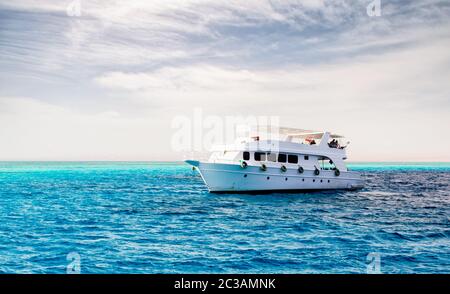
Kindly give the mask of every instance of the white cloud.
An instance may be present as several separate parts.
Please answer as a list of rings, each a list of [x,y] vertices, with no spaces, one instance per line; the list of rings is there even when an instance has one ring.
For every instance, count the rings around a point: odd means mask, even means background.
[[[155,136],[151,131],[157,131],[156,126],[161,127],[166,123],[170,128],[170,121],[165,121],[164,117],[152,116],[138,118],[120,115],[117,111],[112,110],[93,114],[89,114],[22,97],[0,97],[0,160],[131,160],[170,159],[170,153],[163,148],[155,148],[155,138],[169,142],[170,135],[159,131]]]
[[[398,103],[405,107],[415,104],[429,103],[426,93],[433,93],[434,100],[428,105],[431,107],[447,98],[450,91],[447,81],[450,77],[450,69],[446,66],[450,61],[450,55],[447,50],[450,45],[450,39],[435,40],[429,44],[386,54],[361,56],[357,58],[349,58],[334,62],[320,65],[282,67],[256,70],[243,67],[224,67],[201,64],[175,67],[169,66],[146,72],[108,72],[94,79],[100,86],[113,90],[128,90],[135,94],[146,94],[151,100],[157,94],[163,100],[180,99],[184,96],[196,94],[193,100],[201,101],[225,95],[229,97],[223,104],[239,102],[251,105],[255,100],[274,97],[281,101],[294,100],[301,96],[308,100],[317,99],[324,102],[335,103],[335,97],[345,98],[345,102],[371,105],[374,100],[392,105]],[[246,101],[242,100],[248,94],[253,94],[256,98]]]
[[[207,114],[230,115],[279,115],[285,124],[315,129],[328,129],[348,135],[352,140],[352,159],[409,160],[448,159],[449,139],[443,137],[438,144],[428,145],[425,153],[420,145],[411,145],[410,138],[419,133],[441,138],[449,121],[449,23],[450,7],[438,1],[382,3],[382,17],[368,18],[365,8],[369,1],[258,1],[209,1],[203,0],[181,1],[81,1],[81,17],[66,16],[67,1],[39,1],[21,0],[0,4],[5,16],[0,31],[7,42],[0,43],[0,69],[1,95],[14,98],[0,98],[0,155],[7,158],[76,159],[155,159],[170,158],[170,120],[176,115],[189,114],[193,107],[201,106]],[[152,137],[145,134],[156,134],[159,144],[151,144]],[[372,145],[374,137],[384,139]]]
[[[0,61],[1,66],[13,64],[19,72],[7,72],[11,76],[25,76],[31,78],[54,78],[77,79],[81,76],[95,75],[106,68],[117,67],[116,71],[140,71],[144,68],[202,63],[208,65],[219,65],[226,64],[234,66],[244,63],[257,66],[320,63],[324,60],[332,60],[347,55],[357,56],[371,50],[403,45],[408,42],[426,42],[430,35],[441,29],[441,36],[448,34],[449,8],[436,1],[426,1],[422,5],[407,3],[386,3],[383,7],[383,17],[369,18],[365,13],[365,1],[351,0],[347,1],[251,0],[219,0],[117,1],[81,1],[81,17],[69,17],[66,13],[67,6],[74,1],[42,1],[18,0],[0,4],[0,9],[5,8],[21,11],[17,15],[13,13],[4,20],[7,25],[0,28],[4,37],[8,39],[8,44],[0,44],[0,51],[4,57]],[[28,13],[23,18],[22,12]]]
[[[251,115],[261,114],[280,115],[282,123],[300,127],[325,129],[344,133],[357,143],[352,144],[353,159],[366,160],[433,160],[450,160],[450,139],[442,136],[450,122],[448,117],[450,89],[450,70],[447,66],[450,62],[450,54],[446,53],[450,45],[450,39],[440,39],[428,44],[393,53],[349,59],[330,64],[261,70],[215,67],[203,65],[180,67],[166,67],[155,71],[138,73],[111,72],[96,78],[97,84],[115,91],[126,91],[130,95],[153,102],[157,101],[162,109],[168,108],[176,112],[188,112],[195,106],[201,106],[208,113],[224,115],[236,114]],[[411,140],[420,142],[422,137],[440,137],[440,144],[428,145],[425,153],[421,144],[411,144]],[[378,144],[372,144],[375,137]]]

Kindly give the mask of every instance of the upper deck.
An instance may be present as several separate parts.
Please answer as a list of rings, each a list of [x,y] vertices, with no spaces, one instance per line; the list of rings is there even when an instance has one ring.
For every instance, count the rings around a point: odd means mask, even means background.
[[[294,153],[301,152],[307,152],[307,154],[326,155],[327,153],[345,155],[345,148],[349,142],[344,143],[343,136],[328,132],[324,132],[291,128],[267,126],[260,126],[256,129],[250,128],[240,135],[233,144],[219,146],[215,146],[214,151],[228,150],[229,151],[240,151],[244,150],[251,151],[261,151],[284,152]]]
[[[339,169],[345,169],[346,150],[345,149],[346,145],[342,145],[343,136],[326,132],[322,132],[289,128],[277,128],[277,134],[268,134],[263,132],[253,133],[244,137],[239,137],[234,144],[215,146],[213,154],[210,159],[215,162],[238,161],[243,158],[241,153],[246,152],[274,154],[283,154],[301,156],[310,156],[313,160],[308,161],[308,165],[314,166],[318,160],[331,160]]]

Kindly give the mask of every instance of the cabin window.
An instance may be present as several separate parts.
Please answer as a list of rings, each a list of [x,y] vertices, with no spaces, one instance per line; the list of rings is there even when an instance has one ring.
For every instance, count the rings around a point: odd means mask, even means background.
[[[298,156],[296,155],[288,155],[288,163],[297,164],[298,162]]]
[[[309,156],[307,155],[305,155],[304,158],[304,160],[309,160]]]
[[[255,152],[254,155],[255,162],[256,161],[265,161],[266,157],[266,154],[264,153],[259,152]]]
[[[267,156],[267,161],[276,162],[277,157],[275,153],[268,153]]]
[[[250,153],[248,152],[243,152],[243,160],[250,160]]]
[[[285,163],[287,159],[287,155],[285,154],[278,154],[278,162],[280,162]]]

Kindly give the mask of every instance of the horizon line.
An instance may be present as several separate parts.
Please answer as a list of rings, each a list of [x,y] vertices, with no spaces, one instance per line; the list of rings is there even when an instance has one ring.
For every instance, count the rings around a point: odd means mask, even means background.
[[[0,163],[24,163],[29,162],[44,163],[48,162],[61,163],[73,163],[77,162],[82,163],[84,162],[89,163],[96,163],[94,162],[100,163],[105,162],[105,163],[109,162],[114,163],[114,162],[119,163],[126,163],[124,162],[135,163],[145,162],[152,163],[184,163],[184,160],[1,160],[0,158]],[[376,161],[363,160],[359,161],[345,161],[348,163],[446,163],[450,164],[450,161],[391,161]]]

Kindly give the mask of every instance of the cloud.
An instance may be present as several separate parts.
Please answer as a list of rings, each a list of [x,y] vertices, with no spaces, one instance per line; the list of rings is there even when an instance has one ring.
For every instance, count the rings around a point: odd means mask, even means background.
[[[0,97],[0,160],[131,160],[170,159],[169,154],[162,149],[154,148],[155,137],[149,132],[156,125],[170,127],[170,122],[165,122],[164,118],[158,116],[139,118],[122,115],[114,110],[88,114],[25,97]],[[158,139],[170,142],[169,134],[158,133]]]
[[[450,56],[447,52],[450,42],[449,38],[435,40],[428,44],[380,55],[369,55],[321,65],[293,66],[282,68],[254,70],[244,68],[220,67],[201,64],[182,67],[166,67],[147,72],[110,72],[96,78],[97,84],[113,91],[123,91],[127,94],[158,103],[161,110],[172,109],[175,103],[179,112],[189,112],[193,106],[201,107],[206,113],[224,116],[228,114],[243,115],[278,115],[282,124],[313,129],[324,129],[344,133],[354,142],[350,148],[353,160],[407,160],[413,158],[417,160],[450,160],[448,150],[450,139],[443,136],[449,123],[448,114],[450,107],[450,86],[447,82],[450,78]],[[412,141],[420,142],[424,138],[438,138],[441,143],[426,146],[427,152],[423,152],[421,144],[411,144]]]
[[[428,44],[380,55],[367,55],[320,65],[290,66],[261,69],[253,69],[246,67],[217,66],[199,64],[175,67],[169,66],[143,72],[124,72],[116,71],[105,73],[95,78],[95,82],[102,87],[112,90],[128,91],[132,94],[141,94],[151,99],[159,98],[166,101],[175,100],[182,100],[183,96],[189,95],[189,103],[208,100],[213,101],[215,97],[229,96],[226,101],[220,100],[222,106],[239,101],[241,105],[250,105],[259,99],[263,100],[276,97],[278,101],[313,100],[335,104],[337,96],[344,99],[346,103],[355,103],[369,107],[382,103],[394,106],[398,103],[402,108],[417,107],[449,107],[448,98],[450,87],[446,81],[450,79],[450,70],[447,66],[450,62],[450,55],[446,52],[450,44],[450,38],[434,40]],[[245,100],[249,94],[254,95],[254,99]],[[431,102],[427,93],[434,93]],[[322,107],[321,103],[317,103],[314,107]]]
[[[0,120],[3,124],[0,133],[6,135],[0,146],[3,155],[12,158],[53,155],[57,158],[133,158],[137,157],[157,159],[170,155],[170,147],[160,143],[156,148],[144,134],[151,133],[159,137],[161,142],[170,142],[170,121],[174,116],[190,114],[193,107],[200,105],[206,114],[229,115],[278,115],[285,124],[315,129],[328,129],[346,134],[354,140],[351,149],[355,159],[411,159],[448,158],[449,139],[443,138],[440,144],[429,146],[424,153],[420,145],[411,146],[410,139],[420,133],[441,136],[448,124],[450,7],[444,2],[435,0],[382,2],[382,17],[369,17],[366,12],[367,1],[232,0],[152,1],[81,1],[81,17],[69,17],[66,12],[69,1],[42,1],[18,0],[0,4]],[[377,145],[371,144],[374,136],[384,138]],[[39,141],[34,152],[29,147],[33,140]],[[53,144],[54,149],[47,149],[46,144]],[[114,146],[109,154],[108,144]]]
[[[187,0],[183,1],[81,1],[81,17],[70,17],[65,13],[69,2],[53,1],[15,1],[2,4],[5,22],[16,25],[0,27],[12,45],[0,44],[3,53],[8,55],[24,66],[35,68],[48,74],[49,69],[71,69],[81,67],[88,71],[94,66],[108,67],[114,65],[122,67],[157,67],[162,62],[173,63],[187,63],[192,62],[238,64],[244,62],[262,64],[266,63],[289,64],[294,61],[301,64],[316,63],[349,54],[353,55],[379,48],[419,40],[435,29],[438,23],[447,23],[450,8],[437,1],[428,1],[417,4],[402,2],[383,5],[383,17],[371,18],[366,15],[366,3],[362,1],[282,1],[274,0],[226,1]],[[422,34],[414,34],[419,29],[427,31]],[[24,35],[23,28],[30,30]],[[31,28],[39,28],[36,33]]]

